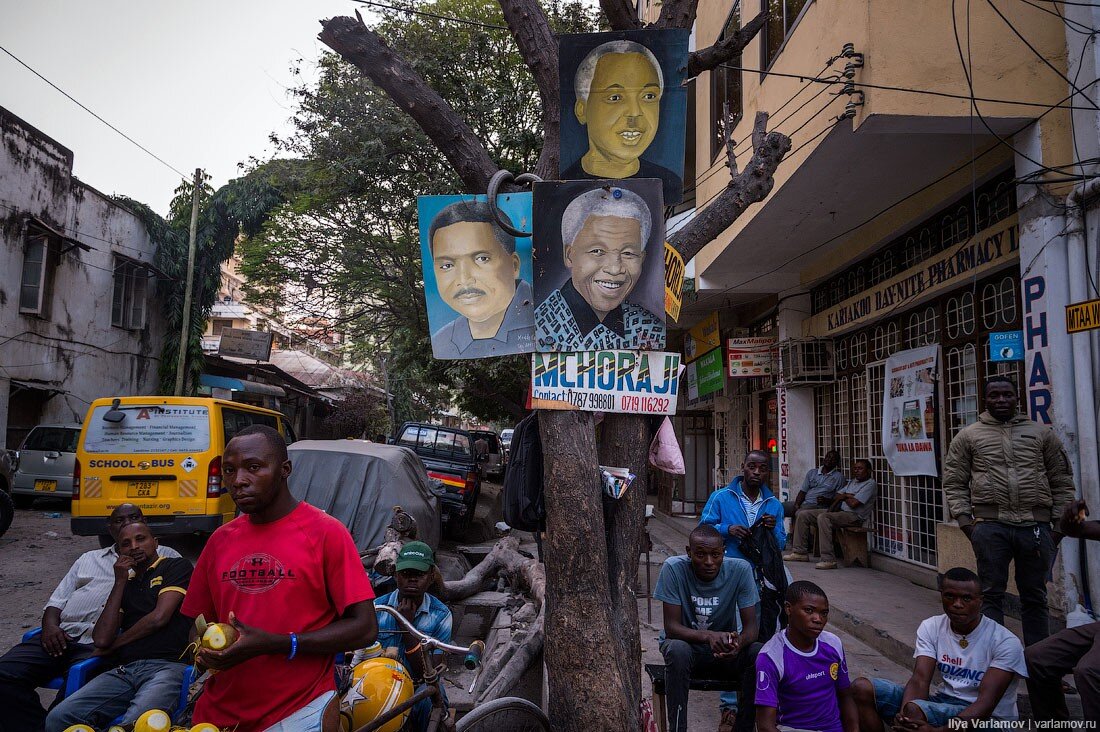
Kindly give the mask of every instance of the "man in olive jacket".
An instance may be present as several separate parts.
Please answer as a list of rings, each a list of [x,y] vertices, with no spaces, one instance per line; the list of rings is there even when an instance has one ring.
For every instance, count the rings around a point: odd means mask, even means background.
[[[1075,498],[1072,470],[1060,440],[1047,428],[1017,414],[1018,393],[1014,383],[1003,377],[992,377],[985,383],[985,412],[952,440],[946,460],[943,487],[951,513],[972,544],[983,591],[982,613],[1003,625],[1003,602],[1010,561],[1015,561],[1015,577],[1020,596],[1025,646],[1035,643],[1050,635],[1045,579],[1061,534],[1053,531],[1051,522],[1059,517],[1064,507]]]

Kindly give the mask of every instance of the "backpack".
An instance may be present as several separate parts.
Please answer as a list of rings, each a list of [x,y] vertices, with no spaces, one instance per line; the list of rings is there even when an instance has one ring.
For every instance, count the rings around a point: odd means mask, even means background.
[[[537,412],[533,412],[516,425],[510,447],[510,455],[504,479],[502,500],[504,521],[513,528],[525,531],[537,532],[543,530],[545,523],[545,514],[543,480],[543,459]]]

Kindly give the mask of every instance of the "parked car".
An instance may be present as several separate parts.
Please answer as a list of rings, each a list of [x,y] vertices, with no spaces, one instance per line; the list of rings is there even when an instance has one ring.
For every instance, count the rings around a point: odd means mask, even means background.
[[[510,456],[510,448],[514,431],[515,430],[510,428],[502,430],[500,437],[501,442],[506,454]]]
[[[73,474],[81,424],[45,424],[34,427],[26,436],[16,454],[16,469],[12,486],[12,496],[17,506],[28,508],[36,497],[53,497],[67,499],[72,498]]]
[[[14,504],[10,494],[14,472],[14,452],[0,448],[0,536],[2,536],[10,526],[14,517]]]
[[[452,535],[461,534],[472,520],[481,487],[479,463],[474,453],[474,436],[464,430],[431,424],[410,422],[402,425],[397,433],[396,444],[413,450],[423,461],[429,477],[441,482],[445,490],[442,507],[444,526]]]
[[[507,454],[497,434],[490,430],[470,430],[476,445],[478,440],[484,439],[488,446],[488,458],[480,463],[483,474],[493,477],[503,477],[507,462]]]

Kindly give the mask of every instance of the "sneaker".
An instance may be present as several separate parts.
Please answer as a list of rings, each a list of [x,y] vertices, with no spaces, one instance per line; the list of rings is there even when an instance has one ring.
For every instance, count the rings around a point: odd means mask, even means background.
[[[722,714],[718,728],[718,732],[733,732],[735,728],[737,710],[727,708],[722,710]]]
[[[815,569],[822,570],[834,570],[838,568],[837,562],[833,561],[822,561],[815,564]]]
[[[808,562],[811,558],[806,554],[796,552],[792,552],[782,556],[783,560],[787,561],[804,562]]]

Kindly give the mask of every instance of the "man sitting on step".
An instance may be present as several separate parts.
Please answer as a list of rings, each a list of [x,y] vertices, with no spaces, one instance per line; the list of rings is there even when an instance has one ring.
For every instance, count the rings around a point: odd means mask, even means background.
[[[872,514],[878,485],[871,476],[871,463],[865,459],[859,459],[853,462],[852,477],[845,487],[838,492],[829,508],[802,508],[796,515],[794,530],[795,539],[792,552],[783,557],[789,561],[809,561],[811,527],[817,525],[821,560],[815,565],[816,569],[837,569],[837,564],[834,549],[836,530],[845,527],[862,526]]]

